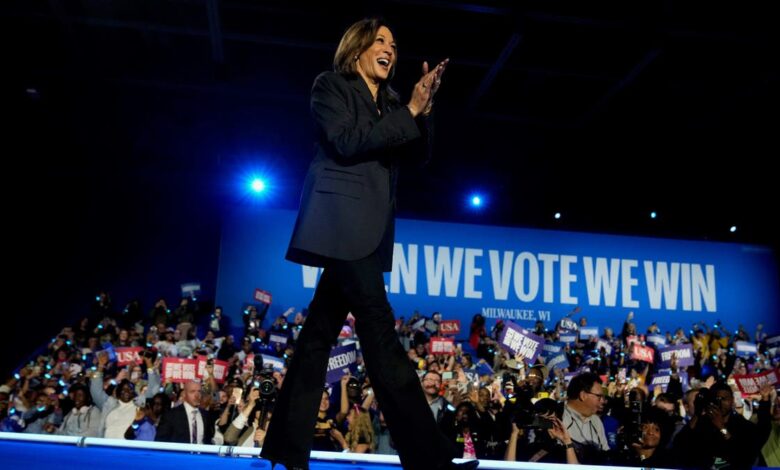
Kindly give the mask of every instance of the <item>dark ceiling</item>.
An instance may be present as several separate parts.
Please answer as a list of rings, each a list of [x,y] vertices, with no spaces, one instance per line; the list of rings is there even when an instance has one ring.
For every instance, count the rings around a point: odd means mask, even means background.
[[[351,22],[365,16],[384,16],[393,27],[401,58],[394,86],[406,99],[423,62],[451,58],[437,102],[435,161],[425,169],[406,171],[400,183],[399,215],[418,218],[710,240],[733,240],[776,245],[777,171],[772,169],[778,154],[778,30],[765,2],[494,1],[476,2],[437,1],[315,2],[191,0],[30,0],[5,3],[2,9],[11,110],[14,114],[11,139],[21,143],[13,153],[26,165],[19,180],[29,184],[40,177],[75,200],[95,198],[95,191],[71,195],[74,186],[98,185],[119,202],[126,187],[135,202],[141,193],[161,198],[170,192],[185,193],[217,210],[238,202],[230,182],[247,167],[259,167],[275,174],[275,206],[295,208],[303,176],[311,156],[312,131],[308,116],[308,92],[314,76],[329,67],[340,35]],[[477,214],[465,208],[465,195],[478,189],[488,196],[488,206]]]

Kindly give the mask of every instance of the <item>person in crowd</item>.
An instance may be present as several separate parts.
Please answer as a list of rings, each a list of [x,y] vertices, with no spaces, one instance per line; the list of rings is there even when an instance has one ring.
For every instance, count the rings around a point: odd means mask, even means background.
[[[453,418],[454,406],[440,394],[442,383],[442,376],[438,372],[428,371],[422,376],[422,385],[423,391],[431,411],[437,423],[445,422]]]
[[[62,421],[62,412],[59,405],[59,398],[52,387],[46,387],[37,393],[33,404],[35,405],[21,415],[26,425],[24,432],[33,434],[50,433],[54,433]]]
[[[156,441],[201,444],[211,444],[214,432],[214,422],[213,415],[206,410],[200,408],[202,396],[202,387],[199,382],[191,381],[184,384],[182,396],[182,404],[169,410],[161,417],[155,438]]]
[[[586,464],[599,463],[605,460],[604,452],[609,451],[609,447],[603,424],[598,415],[605,403],[605,395],[599,375],[587,372],[572,378],[567,389],[567,400],[563,410],[562,423],[569,433],[575,445],[579,462]]]
[[[322,451],[348,451],[350,447],[334,420],[329,414],[330,406],[330,394],[328,389],[324,389],[322,395],[315,427],[314,439],[312,449]]]
[[[57,434],[69,436],[90,437],[100,437],[102,417],[100,409],[93,404],[91,395],[89,390],[85,385],[77,383],[71,386],[68,391],[68,395],[73,402],[73,407],[69,413],[65,416],[61,425],[57,431]]]
[[[367,409],[355,404],[350,410],[347,419],[347,432],[344,438],[348,446],[350,452],[359,453],[372,453],[376,447],[376,441],[370,413]]]
[[[512,429],[506,450],[504,461],[521,461],[551,463],[562,463],[575,464],[579,463],[572,437],[558,416],[559,410],[558,404],[554,400],[547,398],[543,398],[534,403],[532,409],[531,420],[521,420],[520,426],[517,419],[513,419],[511,423]]]
[[[759,466],[772,467],[780,467],[780,396],[775,389],[773,399],[771,432],[764,445],[761,451]]]
[[[675,429],[668,414],[661,409],[652,407],[643,413],[640,426],[635,436],[628,437],[628,447],[617,452],[611,463],[617,465],[648,468],[649,467],[670,468],[676,466],[670,452],[666,449],[666,444],[670,437],[669,432]]]
[[[771,386],[762,387],[760,395],[761,399],[757,411],[757,423],[753,424],[734,411],[734,395],[730,386],[723,382],[717,382],[707,389],[702,387],[697,394],[693,406],[694,415],[688,423],[676,436],[672,448],[676,464],[685,467],[715,467],[749,468],[755,464],[761,450],[771,431],[770,403]]]

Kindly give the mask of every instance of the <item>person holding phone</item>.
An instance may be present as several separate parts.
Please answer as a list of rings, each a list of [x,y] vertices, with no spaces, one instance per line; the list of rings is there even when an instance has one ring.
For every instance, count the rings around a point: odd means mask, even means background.
[[[553,399],[545,398],[536,402],[533,406],[533,420],[529,425],[519,426],[516,421],[512,421],[512,429],[504,460],[511,461],[526,461],[533,462],[579,464],[572,438],[558,415],[560,411],[557,403]],[[533,439],[528,431],[534,429]]]

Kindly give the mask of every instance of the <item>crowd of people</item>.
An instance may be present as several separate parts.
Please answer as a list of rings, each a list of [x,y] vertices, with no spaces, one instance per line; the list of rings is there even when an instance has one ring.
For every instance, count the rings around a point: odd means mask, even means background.
[[[426,317],[417,312],[396,322],[397,335],[417,373],[434,418],[465,458],[677,468],[745,468],[755,465],[780,467],[780,400],[771,380],[750,394],[741,392],[734,377],[771,372],[778,378],[780,355],[760,326],[751,336],[744,328],[727,329],[720,321],[712,327],[700,322],[685,330],[663,332],[653,323],[641,334],[632,312],[620,328],[603,327],[598,335],[586,336],[587,318],[567,315],[554,324],[539,322],[529,331],[560,349],[558,361],[543,353],[532,363],[502,347],[502,334],[509,325],[474,315],[466,340],[443,352],[432,348],[432,338],[443,336],[441,312]],[[307,312],[288,311],[274,319],[266,318],[269,306],[248,306],[241,314],[243,325],[233,325],[220,307],[204,312],[193,298],[182,299],[173,311],[162,298],[146,313],[136,300],[117,310],[107,293],[98,295],[89,314],[59,332],[41,354],[22,366],[0,386],[0,431],[169,442],[262,447],[277,392],[284,384],[285,366],[292,357]],[[335,383],[324,384],[312,448],[316,450],[395,454],[394,443],[368,379],[350,316],[343,327],[339,342],[357,344],[357,363]],[[661,337],[666,345],[691,344],[693,362],[672,356],[663,384],[650,381],[664,367],[658,354],[653,361],[639,360],[631,354],[633,344],[656,348],[650,337]],[[206,360],[198,380],[164,375],[163,363],[174,358]],[[135,347],[136,360],[121,365],[116,352]],[[746,354],[735,345],[743,341],[757,346]],[[215,371],[226,362],[226,371]]]

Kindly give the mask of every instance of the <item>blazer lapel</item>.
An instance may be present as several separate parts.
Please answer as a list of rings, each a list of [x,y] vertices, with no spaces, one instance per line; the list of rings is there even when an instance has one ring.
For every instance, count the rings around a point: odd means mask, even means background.
[[[377,103],[374,101],[368,86],[363,79],[363,78],[358,75],[356,76],[352,76],[347,78],[351,86],[358,91],[358,93],[363,99],[375,118],[379,118],[379,112],[377,107]]]

